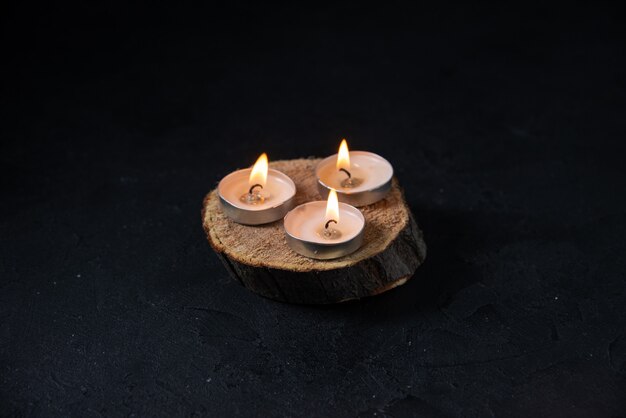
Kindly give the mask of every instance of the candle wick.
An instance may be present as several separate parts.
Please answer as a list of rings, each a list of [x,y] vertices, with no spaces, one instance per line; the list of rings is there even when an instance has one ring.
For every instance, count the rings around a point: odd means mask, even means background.
[[[262,190],[263,186],[260,184],[255,184],[251,186],[249,190],[249,194],[253,194],[253,189],[257,187],[260,187]]]
[[[325,229],[328,229],[330,223],[333,222],[336,224],[337,224],[337,221],[336,221],[332,219],[328,221],[327,221],[325,225]]]
[[[348,179],[351,179],[351,173],[347,170],[344,168],[340,168],[339,171],[342,171],[346,173],[348,177]]]

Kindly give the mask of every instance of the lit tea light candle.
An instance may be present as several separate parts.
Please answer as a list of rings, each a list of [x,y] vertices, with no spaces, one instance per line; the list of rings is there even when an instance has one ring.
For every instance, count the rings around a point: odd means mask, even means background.
[[[316,168],[316,174],[318,182],[318,188],[322,196],[326,196],[331,189],[336,189],[340,201],[356,206],[363,206],[374,203],[384,198],[391,188],[391,183],[393,175],[393,168],[387,160],[374,153],[362,151],[349,151],[347,143],[343,138],[338,153],[321,161]]]
[[[218,186],[218,190],[221,206],[228,217],[239,223],[249,225],[256,225],[268,223],[281,219],[293,206],[293,200],[296,190],[295,184],[288,176],[277,170],[269,169],[267,156],[264,152],[258,159],[252,168],[239,170],[229,174],[221,180]]]
[[[316,201],[303,204],[290,211],[284,218],[285,233],[287,242],[291,249],[298,253],[307,257],[319,259],[332,259],[344,256],[355,251],[362,245],[365,220],[361,212],[356,208],[345,203],[338,202],[336,191],[331,189],[327,201]]]

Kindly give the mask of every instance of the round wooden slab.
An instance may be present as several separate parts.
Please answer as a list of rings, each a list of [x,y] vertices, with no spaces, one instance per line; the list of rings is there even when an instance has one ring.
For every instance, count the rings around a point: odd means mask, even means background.
[[[317,260],[304,257],[290,250],[285,240],[282,220],[261,226],[248,226],[235,223],[225,216],[221,208],[216,190],[211,191],[204,199],[202,214],[203,226],[210,244],[223,262],[231,275],[247,288],[265,297],[284,302],[306,304],[324,304],[340,302],[378,294],[403,284],[410,278],[426,256],[426,248],[422,234],[405,202],[402,191],[394,177],[391,191],[385,199],[374,204],[360,208],[366,220],[363,246],[353,254],[334,260]],[[287,174],[297,186],[295,205],[321,199],[317,188],[314,170],[320,159],[296,159],[272,162],[269,166]]]

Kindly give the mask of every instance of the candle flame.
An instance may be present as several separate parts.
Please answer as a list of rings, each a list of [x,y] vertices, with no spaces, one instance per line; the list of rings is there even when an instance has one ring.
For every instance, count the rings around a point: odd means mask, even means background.
[[[341,143],[339,148],[336,166],[337,170],[343,169],[350,170],[350,160],[349,151],[346,139],[343,139]]]
[[[326,210],[325,218],[325,222],[332,220],[339,222],[339,210],[338,199],[337,194],[335,190],[331,188],[330,192],[329,192]]]
[[[266,153],[262,153],[259,157],[253,167],[250,174],[249,181],[249,185],[252,186],[258,184],[265,188],[267,178],[268,168],[268,158]]]

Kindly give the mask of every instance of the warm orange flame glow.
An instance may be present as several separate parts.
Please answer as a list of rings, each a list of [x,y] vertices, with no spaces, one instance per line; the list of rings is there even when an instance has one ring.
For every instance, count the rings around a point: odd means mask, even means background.
[[[338,199],[337,194],[335,190],[331,188],[330,192],[329,192],[326,210],[325,218],[325,222],[332,220],[339,222],[339,214]]]
[[[252,186],[259,183],[262,187],[265,187],[267,178],[268,168],[268,156],[264,152],[257,160],[252,169],[250,174],[249,181],[249,185]]]
[[[343,139],[341,143],[339,148],[336,166],[337,170],[343,169],[350,170],[350,162],[349,151],[346,139]]]

